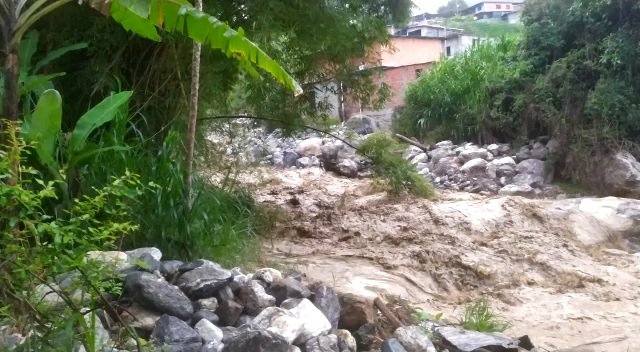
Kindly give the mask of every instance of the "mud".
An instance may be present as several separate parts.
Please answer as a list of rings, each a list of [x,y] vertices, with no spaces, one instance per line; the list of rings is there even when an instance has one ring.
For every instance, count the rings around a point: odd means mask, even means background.
[[[342,292],[353,292],[369,296],[388,295],[400,297],[429,312],[441,311],[453,321],[461,314],[464,304],[482,296],[489,297],[495,309],[514,324],[506,333],[515,336],[528,334],[542,351],[640,351],[640,255],[637,244],[640,237],[640,202],[616,198],[559,200],[531,200],[518,197],[486,197],[462,193],[443,193],[434,201],[410,198],[391,199],[374,188],[369,181],[334,177],[317,169],[276,171],[266,170],[254,181],[260,202],[281,209],[282,218],[265,249],[265,255],[305,274],[310,278],[326,282]]]

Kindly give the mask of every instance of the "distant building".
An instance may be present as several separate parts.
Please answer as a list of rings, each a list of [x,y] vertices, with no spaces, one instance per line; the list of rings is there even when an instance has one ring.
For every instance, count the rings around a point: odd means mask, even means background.
[[[518,11],[505,14],[502,16],[502,20],[508,23],[513,24],[518,24],[522,23],[521,21],[522,9]]]
[[[521,10],[524,2],[523,0],[494,0],[492,1],[481,1],[474,5],[469,7],[462,12],[463,14],[472,16],[477,20],[501,20],[503,16]]]

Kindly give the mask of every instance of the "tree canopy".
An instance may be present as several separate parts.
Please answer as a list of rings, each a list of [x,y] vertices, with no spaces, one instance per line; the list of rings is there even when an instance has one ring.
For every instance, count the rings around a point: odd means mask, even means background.
[[[446,5],[439,7],[437,13],[441,15],[454,15],[462,11],[468,7],[467,3],[463,0],[449,0]]]

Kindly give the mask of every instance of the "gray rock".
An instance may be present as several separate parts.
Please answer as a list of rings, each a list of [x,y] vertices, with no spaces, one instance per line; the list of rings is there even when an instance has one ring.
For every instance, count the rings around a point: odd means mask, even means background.
[[[345,126],[357,133],[361,135],[365,135],[370,134],[374,132],[378,129],[376,124],[374,120],[367,116],[361,115],[357,115],[350,118],[345,122]]]
[[[546,160],[547,154],[548,154],[548,150],[545,146],[545,145],[539,142],[535,142],[530,152],[531,156],[533,159]]]
[[[212,297],[216,292],[230,283],[233,278],[229,270],[224,269],[215,263],[214,265],[204,265],[195,269],[182,274],[176,283],[190,298],[195,300],[198,299]]]
[[[222,343],[223,333],[221,329],[216,326],[208,320],[204,319],[195,324],[195,329],[202,338],[202,339],[206,344],[213,343],[218,344]]]
[[[528,186],[536,188],[541,188],[544,184],[544,178],[540,176],[536,175],[528,174],[525,173],[516,175],[513,179],[513,184],[521,186]],[[534,160],[533,158],[528,160]]]
[[[500,146],[497,144],[492,144],[488,146],[487,145],[486,150],[489,152],[495,157],[500,156]]]
[[[545,183],[551,183],[553,180],[553,171],[546,165],[544,161],[536,159],[529,159],[521,162],[516,166],[516,172],[519,174],[526,174],[541,177]]]
[[[448,148],[439,148],[429,152],[429,156],[431,157],[431,162],[435,165],[437,165],[441,159],[448,157],[456,157],[456,154],[452,149]]]
[[[156,323],[160,318],[161,314],[147,309],[137,304],[133,304],[126,309],[120,316],[123,321],[129,326],[146,332],[151,332],[153,329]]]
[[[604,164],[601,170],[603,184],[607,193],[614,195],[632,197],[640,197],[640,163],[630,153],[622,151],[613,155],[609,161]]]
[[[494,179],[503,177],[512,178],[515,174],[516,162],[510,157],[504,157],[495,159],[488,164],[486,170],[488,178]]]
[[[444,176],[450,172],[454,172],[459,170],[461,166],[459,159],[454,156],[449,157],[445,157],[441,158],[435,166],[433,170],[433,174],[437,176]]]
[[[344,159],[337,164],[337,172],[338,174],[346,177],[355,178],[358,176],[358,164],[356,161],[349,159]]]
[[[130,263],[134,264],[136,260],[141,258],[144,255],[150,256],[156,261],[160,261],[162,257],[162,253],[158,248],[152,247],[148,247],[144,248],[140,248],[125,252],[127,255]]]
[[[96,262],[106,267],[114,272],[126,270],[132,267],[132,266],[129,262],[127,254],[123,252],[115,251],[89,251],[85,256],[85,260],[88,261]]]
[[[459,170],[471,176],[483,176],[486,174],[486,170],[488,163],[485,159],[476,158],[466,162]]]
[[[203,320],[207,320],[214,324],[219,324],[220,320],[219,316],[213,311],[206,309],[200,309],[195,312],[193,316],[192,321],[197,322]]]
[[[194,307],[196,310],[207,309],[205,310],[215,311],[218,307],[218,302],[216,298],[214,297],[209,297],[211,298],[200,299],[194,302]]]
[[[416,165],[420,163],[427,163],[429,158],[427,154],[425,153],[421,153],[417,155],[411,160],[412,165]]]
[[[252,280],[252,275],[244,275],[242,274],[236,275],[232,273],[233,277],[232,281],[229,285],[233,292],[236,292],[240,290],[240,288],[244,286]],[[260,281],[262,284],[266,286],[266,282]]]
[[[449,140],[445,140],[447,141],[442,141],[438,143],[435,144],[435,147],[438,148],[450,148],[454,146],[453,142]]]
[[[287,309],[291,313],[301,321],[303,322],[301,330],[295,342],[296,344],[300,344],[304,343],[310,339],[328,333],[332,328],[331,324],[324,314],[307,299],[299,299],[296,305],[290,304]]]
[[[373,348],[378,341],[376,324],[366,324],[358,328],[354,333],[354,337],[357,343],[358,350],[362,350],[367,351]]]
[[[199,259],[191,262],[185,263],[179,268],[179,273],[184,273],[198,268],[210,266],[208,267],[219,267],[219,265],[211,261],[203,259]]]
[[[400,341],[395,338],[393,338],[384,341],[381,347],[381,352],[407,352],[407,351],[400,342]]]
[[[403,158],[406,160],[410,161],[416,156],[424,152],[423,151],[422,149],[415,146],[411,145],[403,152]]]
[[[170,284],[162,278],[159,278],[152,274],[143,272],[135,272],[128,275],[125,280],[125,292],[143,307],[163,313],[169,314],[185,320],[190,319],[194,312],[192,304],[188,297],[177,287]]]
[[[283,159],[284,167],[287,167],[296,166],[296,162],[300,157],[295,151],[291,150],[285,150],[283,154]]]
[[[325,335],[323,336],[319,336],[308,340],[305,344],[305,352],[341,352],[338,345],[338,337],[335,335]]]
[[[298,143],[296,149],[296,153],[302,157],[315,156],[321,156],[322,152],[321,148],[324,142],[322,138],[313,137],[315,138],[309,138]]]
[[[164,349],[162,351],[181,352],[200,352],[202,345],[202,340],[199,334],[182,320],[172,316],[164,314],[157,322],[151,334],[151,337],[155,344]]]
[[[271,159],[272,164],[277,168],[285,168],[284,156],[282,152],[277,151],[272,154]]]
[[[547,142],[546,146],[548,153],[547,155],[550,157],[554,157],[557,156],[561,149],[561,145],[557,139],[551,139]]]
[[[287,278],[274,281],[270,287],[268,288],[267,293],[276,298],[276,305],[280,305],[282,302],[288,298],[308,298],[311,294],[310,290],[306,287],[299,281],[291,277],[287,277]]]
[[[408,352],[438,352],[427,334],[425,328],[415,326],[399,327],[394,333],[394,336]]]
[[[240,288],[239,295],[240,302],[243,304],[246,313],[250,315],[257,315],[265,308],[275,305],[276,301],[275,297],[268,295],[265,291],[264,287],[259,284],[257,280],[252,280],[244,286]]]
[[[245,308],[238,302],[234,299],[232,291],[230,295],[222,295],[222,298],[220,294],[218,297],[219,306],[216,312],[220,319],[221,324],[225,326],[231,326],[235,325]],[[227,289],[230,290],[227,286],[224,291]]]
[[[338,343],[340,348],[340,352],[357,352],[357,343],[355,339],[349,331],[342,329],[338,329],[335,334],[338,338]]]
[[[37,306],[41,306],[46,307],[46,309],[60,310],[67,306],[63,298],[56,292],[61,292],[60,288],[56,283],[52,283],[47,285],[43,284],[40,284],[36,286],[31,294],[31,302]]]
[[[530,150],[528,146],[523,146],[520,150],[516,155],[517,160],[519,161],[523,161],[531,158],[531,154]]]
[[[253,275],[253,280],[260,280],[264,282],[269,285],[271,285],[274,281],[283,279],[282,273],[276,269],[270,268],[262,268],[257,270],[256,271]]]
[[[304,328],[304,322],[293,313],[284,309],[276,307],[269,307],[264,310],[252,321],[252,325],[262,330],[266,330],[274,333],[282,337],[288,343],[292,343],[297,339],[298,339]]]
[[[173,260],[169,260],[171,261],[162,261],[160,265],[160,272],[163,276],[168,277],[176,275],[179,271],[179,269],[184,263],[181,261]]]
[[[465,352],[473,352],[481,349],[498,352],[518,352],[519,350],[516,342],[510,339],[494,334],[468,331],[453,327],[437,327],[437,332],[442,338],[444,343],[450,348],[456,351]]]
[[[152,273],[156,271],[160,270],[161,263],[157,260],[151,254],[147,253],[143,253],[131,263],[136,266],[138,270],[143,270]]]
[[[327,286],[321,285],[313,289],[313,294],[311,300],[314,305],[323,313],[330,323],[333,330],[337,330],[340,317],[341,306],[337,295],[334,290]]]
[[[498,193],[503,196],[520,196],[524,197],[531,198],[535,196],[535,191],[530,185],[526,185],[510,184],[512,185],[507,185],[500,189]]]
[[[376,318],[376,314],[373,305],[373,301],[364,297],[348,293],[339,296],[341,311],[339,326],[342,329],[353,331],[366,324],[375,322]]]
[[[236,327],[240,327],[246,324],[250,324],[252,321],[254,317],[253,316],[245,315],[241,315],[235,324]]]
[[[302,157],[298,159],[297,160],[295,166],[298,168],[307,168],[311,167],[311,159],[308,157]]]
[[[290,352],[290,344],[281,336],[271,331],[252,329],[247,329],[235,335],[225,339],[224,343],[225,345],[223,352]]]
[[[470,148],[472,149],[468,149],[461,151],[458,157],[465,163],[475,159],[486,159],[488,155],[488,153],[486,149],[482,149]]]

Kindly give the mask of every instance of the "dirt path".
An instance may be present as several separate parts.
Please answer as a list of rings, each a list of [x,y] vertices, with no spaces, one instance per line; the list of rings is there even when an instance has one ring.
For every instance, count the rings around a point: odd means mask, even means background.
[[[333,285],[340,291],[351,291],[366,295],[389,294],[404,298],[427,311],[443,311],[446,316],[456,318],[463,304],[483,295],[489,296],[497,310],[514,324],[507,333],[515,336],[527,333],[542,350],[603,351],[640,351],[640,254],[632,241],[640,236],[640,202],[615,198],[552,201],[548,200],[529,200],[517,197],[489,198],[462,193],[442,194],[437,202],[413,199],[391,200],[381,193],[372,192],[368,181],[338,178],[316,169],[269,171],[269,175],[262,179],[258,194],[260,202],[281,208],[286,216],[267,250],[267,255],[305,273],[311,278]]]

